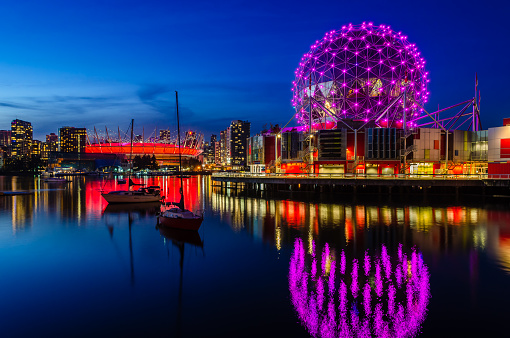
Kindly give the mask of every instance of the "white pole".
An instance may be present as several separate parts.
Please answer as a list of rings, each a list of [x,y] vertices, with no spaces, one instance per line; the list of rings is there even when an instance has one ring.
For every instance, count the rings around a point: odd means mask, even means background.
[[[404,85],[404,94],[403,99],[404,97],[403,110],[403,120],[404,140],[404,158],[403,160],[404,164],[403,168],[404,170],[404,174],[406,174],[407,152],[407,129],[406,122],[407,124],[406,117],[406,85]]]
[[[313,159],[312,140],[312,136],[313,138],[312,131],[312,100],[311,81],[311,75],[310,73],[309,82],[309,87],[310,103],[309,122],[309,148],[308,148],[310,160],[309,159],[310,168],[310,172],[313,173],[314,172],[313,167]]]

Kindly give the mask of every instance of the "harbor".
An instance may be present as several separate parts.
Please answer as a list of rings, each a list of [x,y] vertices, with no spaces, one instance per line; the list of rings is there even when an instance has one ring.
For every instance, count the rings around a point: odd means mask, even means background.
[[[506,96],[506,62],[497,59],[507,54],[509,3],[475,5],[464,2],[344,2],[275,1],[235,2],[107,1],[13,2],[3,6],[0,124],[0,338],[50,337],[301,338],[376,338],[508,337],[510,266],[510,105]]]
[[[215,186],[219,187],[221,191],[228,189],[250,192],[263,192],[267,194],[278,192],[294,192],[298,191],[331,194],[352,194],[356,195],[371,194],[397,195],[408,194],[440,194],[444,196],[459,196],[465,194],[478,195],[482,197],[489,196],[510,196],[510,181],[507,177],[495,178],[489,178],[478,175],[407,175],[403,174],[391,175],[329,174],[255,174],[229,173],[219,173],[211,176]]]
[[[429,201],[380,197],[371,201],[337,201],[325,192],[317,202],[305,191],[282,197],[244,195],[238,182],[238,194],[233,193],[234,182],[224,182],[223,193],[216,176],[193,176],[184,180],[186,206],[193,210],[204,209],[204,220],[200,230],[184,236],[157,228],[159,203],[109,204],[101,197],[101,189],[111,190],[120,189],[115,179],[105,183],[103,177],[69,176],[69,182],[51,188],[37,177],[0,177],[3,191],[30,191],[34,193],[0,199],[0,255],[10,258],[0,261],[0,269],[9,278],[0,278],[0,298],[4,301],[0,313],[0,322],[4,336],[158,336],[204,337],[219,333],[226,338],[242,335],[272,337],[310,337],[314,326],[325,320],[325,312],[317,310],[316,295],[322,285],[329,288],[324,293],[324,305],[340,296],[343,282],[348,288],[346,302],[350,307],[359,300],[367,299],[369,280],[374,279],[372,292],[380,292],[385,305],[395,286],[395,306],[408,307],[405,292],[406,286],[416,282],[408,277],[400,285],[385,282],[387,272],[392,280],[397,280],[404,257],[408,257],[410,271],[415,271],[420,288],[416,293],[420,297],[412,314],[403,318],[421,324],[421,337],[480,334],[485,330],[475,323],[505,314],[510,266],[509,254],[509,200],[472,199],[469,203],[439,200],[431,195]],[[180,178],[168,177],[132,177],[136,184],[158,185],[168,200],[179,200]],[[377,311],[375,295],[372,302],[364,302],[360,316]],[[24,325],[26,309],[38,314],[29,325]],[[505,332],[504,322],[494,323],[495,332]],[[343,318],[336,309],[332,322],[339,323]],[[351,282],[354,272],[358,274],[357,284]],[[316,311],[317,316],[309,319],[306,314]],[[268,321],[277,330],[268,332]],[[383,259],[393,264],[382,266]],[[377,183],[383,179],[365,179]]]

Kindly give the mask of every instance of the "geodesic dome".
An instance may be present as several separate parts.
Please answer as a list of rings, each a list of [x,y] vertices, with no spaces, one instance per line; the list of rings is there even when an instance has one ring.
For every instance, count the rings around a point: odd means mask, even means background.
[[[295,73],[296,78],[293,84],[293,96],[292,103],[296,110],[296,117],[301,124],[308,125],[310,109],[314,123],[323,122],[327,120],[361,120],[365,121],[376,120],[378,124],[395,125],[403,120],[404,105],[407,121],[419,116],[422,110],[415,103],[422,105],[426,102],[429,94],[427,90],[428,74],[425,70],[425,61],[415,45],[407,41],[407,37],[400,32],[396,33],[384,25],[376,26],[371,23],[344,26],[339,30],[326,33],[323,39],[314,43],[309,52],[303,56]],[[406,98],[404,103],[404,88]]]

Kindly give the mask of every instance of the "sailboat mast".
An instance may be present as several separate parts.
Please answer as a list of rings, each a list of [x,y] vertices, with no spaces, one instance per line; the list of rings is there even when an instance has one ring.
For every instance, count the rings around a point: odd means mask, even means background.
[[[180,208],[184,210],[183,186],[183,179],[181,170],[182,166],[181,152],[180,147],[181,143],[180,138],[180,126],[179,121],[178,100],[178,93],[179,92],[175,91],[176,95],[176,107],[177,119],[178,139],[178,145],[179,161],[179,165],[180,181],[181,185],[180,189],[181,199],[180,204],[181,204]]]
[[[133,133],[134,123],[134,119],[132,119],[131,126],[131,132],[130,149],[130,166],[131,172],[133,169],[132,157],[133,149]]]

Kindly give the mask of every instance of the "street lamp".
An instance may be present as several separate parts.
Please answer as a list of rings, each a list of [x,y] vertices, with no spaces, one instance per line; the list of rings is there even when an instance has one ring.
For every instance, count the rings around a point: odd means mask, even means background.
[[[275,135],[275,172],[277,171],[277,167],[278,167],[277,163],[278,157],[278,139],[282,138],[281,137],[281,133],[279,133]]]

